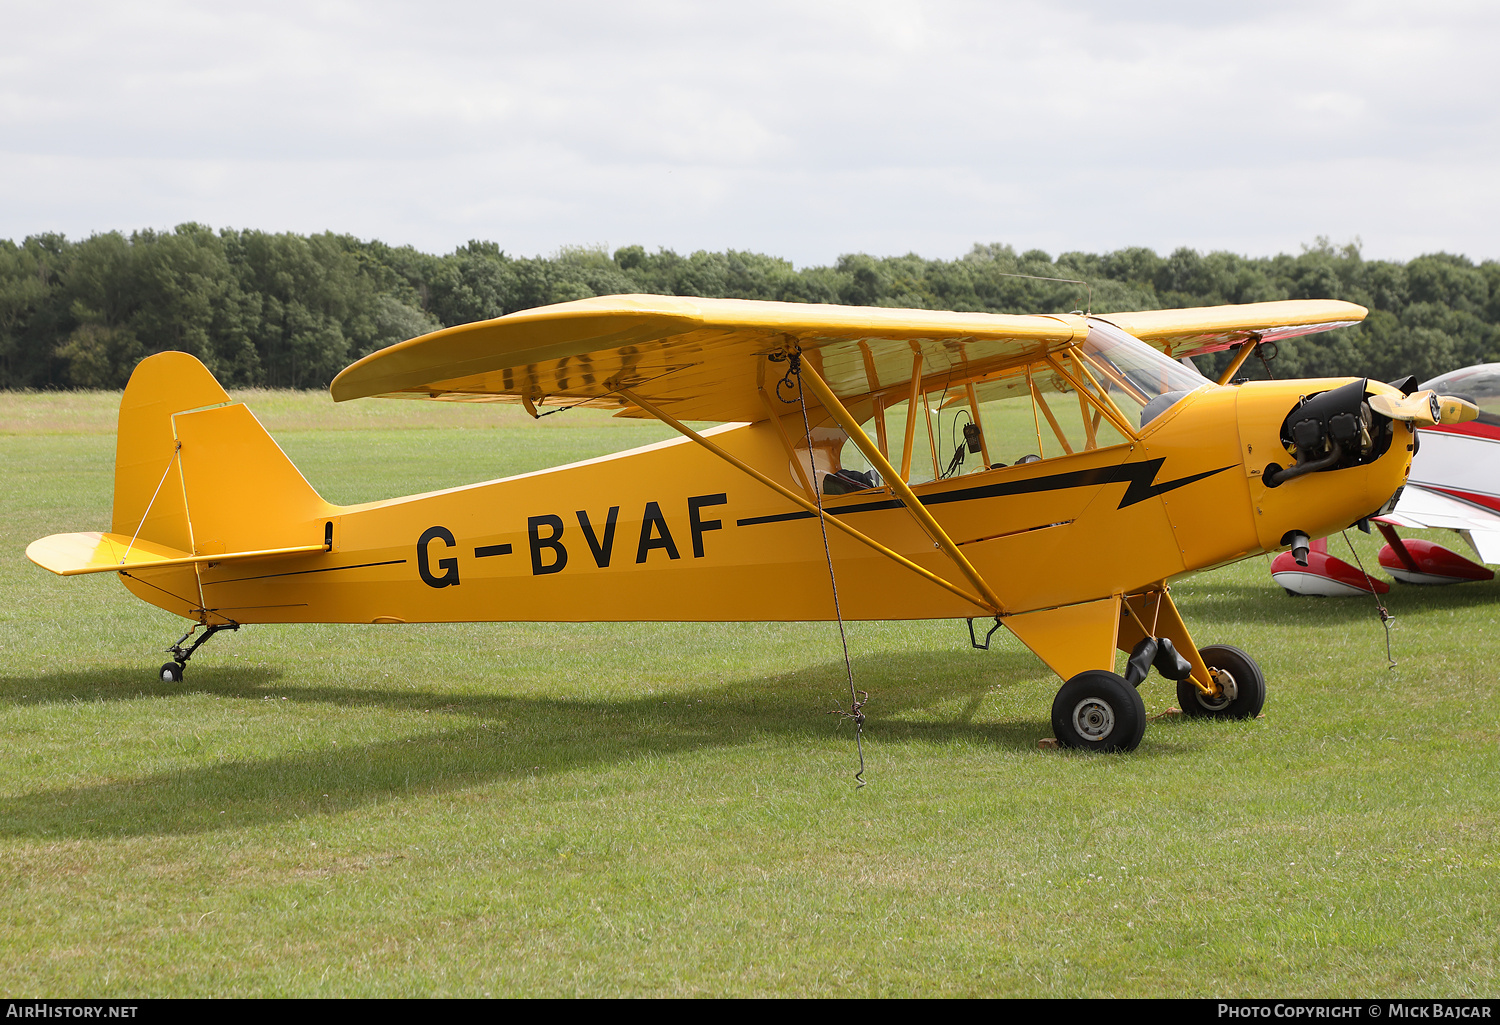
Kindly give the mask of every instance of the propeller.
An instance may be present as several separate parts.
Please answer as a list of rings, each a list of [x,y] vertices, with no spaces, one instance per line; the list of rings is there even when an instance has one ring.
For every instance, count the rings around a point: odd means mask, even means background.
[[[1385,394],[1370,395],[1366,400],[1372,410],[1394,420],[1400,420],[1420,426],[1448,425],[1470,421],[1477,418],[1479,411],[1476,405],[1458,396],[1439,395],[1432,390],[1416,392],[1408,396]]]

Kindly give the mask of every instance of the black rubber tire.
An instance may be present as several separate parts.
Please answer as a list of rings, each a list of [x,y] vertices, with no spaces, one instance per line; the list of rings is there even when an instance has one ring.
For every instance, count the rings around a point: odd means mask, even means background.
[[[178,683],[183,681],[183,667],[174,662],[164,663],[159,672],[159,679],[163,682]]]
[[[1104,752],[1122,752],[1134,750],[1142,739],[1146,724],[1145,703],[1136,689],[1114,672],[1094,670],[1081,673],[1068,680],[1058,692],[1052,707],[1052,724],[1055,736],[1062,747]]]
[[[1227,645],[1210,645],[1199,649],[1200,654],[1210,668],[1230,673],[1235,682],[1238,693],[1233,701],[1221,704],[1205,700],[1197,687],[1190,679],[1178,682],[1177,689],[1178,704],[1185,715],[1208,718],[1237,719],[1254,718],[1260,714],[1266,698],[1266,683],[1258,664],[1243,650]]]

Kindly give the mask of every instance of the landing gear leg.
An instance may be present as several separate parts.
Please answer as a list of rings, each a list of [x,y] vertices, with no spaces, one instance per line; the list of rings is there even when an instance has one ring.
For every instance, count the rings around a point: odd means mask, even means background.
[[[218,632],[225,630],[238,631],[240,624],[231,622],[207,626],[204,633],[185,649],[181,646],[198,630],[200,624],[196,624],[167,650],[173,655],[173,661],[163,664],[160,670],[160,678],[162,682],[177,683],[183,681],[186,664],[194,652]]]

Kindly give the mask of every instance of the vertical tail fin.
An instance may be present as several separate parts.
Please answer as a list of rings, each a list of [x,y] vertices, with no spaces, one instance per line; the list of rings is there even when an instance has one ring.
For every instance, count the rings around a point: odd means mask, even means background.
[[[140,598],[176,614],[213,627],[233,624],[225,610],[212,608],[205,594],[204,567],[237,560],[290,557],[311,558],[333,547],[336,507],[329,505],[312,488],[247,408],[232,401],[201,362],[188,354],[169,352],[151,356],[137,366],[122,397],[118,429],[114,504],[110,531],[51,535],[28,545],[27,555],[41,567],[62,575],[118,571],[125,587]]]
[[[133,374],[122,397],[117,447],[115,493],[111,532],[198,555],[250,551],[322,542],[325,519],[337,511],[318,495],[247,408],[232,401],[205,366],[189,354],[168,351],[143,359]]]
[[[230,398],[203,364],[189,354],[168,351],[143,360],[133,372],[122,397],[118,423],[114,502],[110,532],[128,537],[137,536],[187,553],[193,550],[173,421],[176,412],[228,403]]]

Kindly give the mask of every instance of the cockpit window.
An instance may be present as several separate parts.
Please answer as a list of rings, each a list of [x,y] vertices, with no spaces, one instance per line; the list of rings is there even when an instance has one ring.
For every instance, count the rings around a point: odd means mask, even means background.
[[[1009,369],[975,384],[980,420],[992,466],[1018,465],[1052,457],[1112,446],[1128,440],[1092,396],[1081,394],[1074,381],[1091,388],[1070,355],[1059,355],[1057,366],[1045,361]],[[1070,368],[1068,377],[1059,371],[1058,365]]]
[[[1105,388],[1117,406],[1142,427],[1190,392],[1211,382],[1193,369],[1169,357],[1113,325],[1096,319],[1090,321],[1090,330],[1079,352],[1099,385]]]
[[[1135,431],[1191,391],[1210,383],[1205,377],[1113,326],[1094,319],[1084,343],[1075,349],[1040,353],[1032,362],[995,371],[971,370],[956,361],[950,369],[922,376],[915,400],[906,386],[892,387],[851,404],[865,432],[884,454],[897,474],[913,485],[1113,446],[1133,439]],[[827,495],[849,494],[881,487],[882,475],[837,426],[825,422],[807,437],[793,438],[799,477]]]

